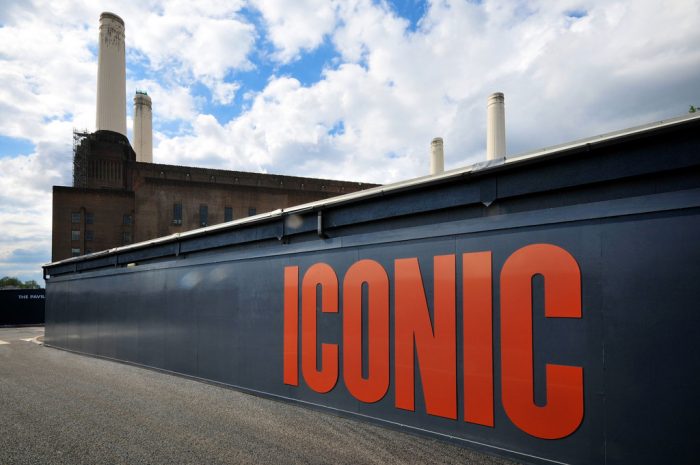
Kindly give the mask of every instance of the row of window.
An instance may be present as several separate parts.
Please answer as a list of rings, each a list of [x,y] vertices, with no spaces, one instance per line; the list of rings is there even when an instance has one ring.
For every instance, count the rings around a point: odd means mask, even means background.
[[[71,241],[80,241],[80,235],[81,231],[77,230],[71,230]],[[94,231],[90,230],[85,230],[85,241],[94,241]],[[131,243],[131,231],[123,231],[123,243]]]
[[[182,225],[183,210],[182,203],[173,203],[173,214],[172,225]],[[201,204],[199,208],[199,220],[200,226],[207,226],[208,222],[208,206],[205,204]],[[226,206],[224,209],[224,222],[232,221],[234,217],[233,207]],[[256,207],[249,207],[248,212],[248,216],[256,215]]]
[[[80,256],[81,254],[81,248],[79,247],[73,247],[75,248],[71,248],[71,256],[75,257],[76,256]],[[93,252],[91,248],[85,248],[85,254],[90,254]]]
[[[81,224],[81,212],[71,212],[71,224]],[[94,224],[94,213],[85,212],[85,224]],[[129,225],[133,224],[133,218],[131,214],[124,214],[122,224],[125,225]]]
[[[71,223],[74,224],[80,224],[81,222],[81,213],[79,212],[72,212],[71,215]],[[92,213],[87,213],[86,211],[85,216],[85,220],[86,224],[93,224],[94,222],[94,214]]]
[[[132,233],[129,231],[123,231],[122,234],[122,245],[130,244],[132,241]],[[94,241],[94,232],[91,230],[85,230],[85,237],[86,241]],[[71,233],[71,241],[80,241],[80,231],[73,230]],[[80,255],[80,248],[72,248],[72,253],[74,257],[75,255],[74,251],[78,250],[78,255]],[[91,253],[91,249],[86,248],[86,253]]]
[[[173,203],[173,218],[172,223],[175,225],[182,225],[183,210],[182,203]],[[199,211],[199,220],[200,226],[208,226],[208,206],[201,203]],[[228,206],[224,208],[224,222],[232,221],[234,218],[233,208]],[[71,212],[71,224],[81,224],[82,216],[82,212]],[[122,233],[122,244],[130,244],[132,241],[132,234],[129,230]],[[133,216],[130,214],[124,214],[122,220],[122,224],[128,226],[133,224]],[[71,241],[81,241],[81,230],[71,230]],[[94,224],[94,213],[85,212],[85,224]],[[94,241],[94,230],[85,229],[85,241]],[[81,248],[71,248],[72,257],[81,255]],[[256,214],[256,207],[249,207],[248,212],[248,216],[252,216]],[[90,249],[86,247],[85,254],[91,253]]]
[[[173,217],[172,224],[177,225],[182,225],[183,210],[182,203],[173,203]],[[199,210],[199,220],[200,226],[206,226],[208,223],[208,206],[205,204],[201,204]],[[234,212],[232,207],[226,206],[224,209],[224,222],[228,222],[234,220]],[[71,224],[81,224],[81,212],[71,212]],[[122,220],[122,225],[133,225],[133,216],[130,214],[124,214]],[[85,224],[94,224],[94,214],[85,212]],[[252,216],[257,213],[255,207],[248,207],[248,216]],[[72,240],[80,240],[79,235],[80,231],[72,231]],[[93,240],[87,237],[89,231],[86,231],[86,240]]]
[[[71,240],[74,241],[79,241],[80,239],[80,235],[81,231],[77,230],[72,230],[71,233]],[[85,240],[88,241],[93,241],[94,239],[94,231],[90,230],[85,230]]]

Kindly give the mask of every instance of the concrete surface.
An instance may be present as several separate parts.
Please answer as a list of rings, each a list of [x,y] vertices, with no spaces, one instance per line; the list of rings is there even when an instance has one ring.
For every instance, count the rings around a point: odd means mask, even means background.
[[[43,335],[43,328],[2,328],[0,334],[0,464],[322,464],[515,464],[502,458],[492,457],[451,444],[242,393],[233,390],[141,368],[75,354],[42,346],[35,340]]]

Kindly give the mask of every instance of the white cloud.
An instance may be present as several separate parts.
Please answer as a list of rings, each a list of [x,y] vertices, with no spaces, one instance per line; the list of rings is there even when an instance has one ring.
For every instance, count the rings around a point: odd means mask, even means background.
[[[204,79],[203,81],[209,88],[212,94],[212,102],[221,105],[228,105],[232,103],[235,97],[237,92],[240,88],[240,84],[236,82],[227,82],[223,80],[211,79]]]
[[[297,58],[302,51],[311,51],[320,45],[327,34],[331,33],[335,26],[337,19],[336,12],[340,3],[334,0],[252,0],[251,3],[261,12],[267,28],[268,38],[276,48],[275,59],[283,63],[290,62]]]
[[[0,196],[0,222],[3,232],[0,242],[0,275],[17,276],[24,280],[33,279],[40,282],[42,277],[40,265],[50,261],[52,209],[51,185],[67,185],[70,181],[64,168],[71,165],[70,144],[39,143],[35,153],[11,158],[0,158]],[[31,251],[31,254],[22,251]]]
[[[325,73],[323,80],[306,88],[290,77],[273,77],[263,91],[250,97],[249,110],[223,126],[211,118],[187,137],[173,139],[166,149],[173,159],[224,161],[226,167],[385,182],[416,176],[428,171],[428,142],[436,135],[445,136],[448,168],[475,162],[483,157],[485,142],[485,102],[488,94],[498,90],[506,93],[510,154],[682,113],[693,83],[698,81],[698,44],[687,39],[698,36],[692,18],[698,19],[697,11],[659,7],[653,2],[637,8],[606,2],[529,3],[517,9],[512,2],[485,2],[484,6],[465,2],[433,2],[415,32],[408,31],[408,21],[395,15],[386,5],[361,0],[343,3],[337,10],[339,24],[331,38],[347,63]],[[292,38],[277,44],[290,57],[300,50]],[[646,25],[655,20],[662,28],[650,37]],[[344,132],[332,131],[342,121]],[[665,90],[662,81],[675,83]]]
[[[255,32],[253,26],[234,17],[213,17],[207,16],[197,17],[180,10],[173,14],[168,14],[170,6],[166,6],[163,16],[155,12],[139,16],[127,26],[127,37],[133,37],[131,45],[142,52],[156,69],[166,73],[183,74],[191,73],[194,78],[213,77],[219,79],[223,79],[227,71],[233,69],[246,69],[252,66],[247,57],[251,50],[255,39]]]
[[[17,24],[8,23],[0,29],[0,41],[3,45],[0,55],[0,104],[4,107],[0,115],[0,134],[35,140],[57,140],[51,124],[45,124],[46,120],[73,121],[85,124],[94,119],[95,86],[87,83],[94,82],[96,74],[93,64],[93,59],[87,47],[87,32],[78,25],[71,27],[59,27],[45,18],[33,16]],[[70,132],[64,136],[69,140]],[[65,66],[66,62],[71,63],[70,67]]]

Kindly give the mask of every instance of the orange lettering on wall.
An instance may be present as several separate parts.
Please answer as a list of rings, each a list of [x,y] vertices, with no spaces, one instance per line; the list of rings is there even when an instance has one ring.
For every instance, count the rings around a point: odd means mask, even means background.
[[[434,256],[434,301],[433,324],[431,322],[418,261],[416,258],[400,259],[395,260],[395,380],[396,392],[395,403],[396,407],[407,410],[415,410],[414,401],[415,394],[414,349],[417,354],[427,413],[453,419],[457,419],[455,288],[455,255]]]
[[[313,390],[320,393],[326,393],[333,389],[338,379],[338,344],[321,343],[321,367],[317,369],[317,285],[321,290],[321,313],[338,313],[338,281],[335,271],[326,263],[317,263],[310,267],[305,274],[302,283],[302,371],[305,382]]]
[[[349,392],[358,400],[370,403],[380,401],[387,392],[389,385],[389,281],[385,269],[374,260],[360,260],[349,268],[344,279],[343,292],[343,373],[345,384]],[[367,286],[368,370],[367,378],[362,377],[362,287],[365,282]]]
[[[578,264],[568,252],[557,246],[546,244],[534,244],[522,248],[513,253],[504,264],[501,275],[501,321],[502,401],[507,415],[516,426],[533,436],[545,439],[558,439],[569,435],[577,429],[583,418],[583,367],[551,364],[546,364],[546,383],[547,401],[544,407],[537,406],[534,401],[533,365],[532,302],[532,279],[536,274],[544,277],[545,317],[581,318],[581,276]]]
[[[284,268],[284,303],[283,344],[283,379],[285,384],[297,386],[299,382],[298,379],[298,335],[299,328],[298,303],[298,266],[289,266]]]
[[[492,263],[491,252],[464,253],[462,257],[463,287],[463,359],[464,381],[464,421],[494,427],[492,316]]]

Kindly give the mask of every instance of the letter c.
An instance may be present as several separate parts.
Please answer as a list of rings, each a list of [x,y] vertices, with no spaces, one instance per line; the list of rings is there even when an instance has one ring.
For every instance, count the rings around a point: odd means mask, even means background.
[[[545,298],[545,317],[581,318],[581,276],[578,264],[566,250],[550,244],[533,244],[517,250],[506,260],[501,273],[501,322],[502,398],[505,411],[513,423],[528,434],[545,439],[559,439],[572,434],[582,422],[584,409],[583,388],[583,368],[578,366],[546,364],[546,381],[547,403],[542,408],[534,403],[532,304],[532,277],[538,274],[544,276]]]

